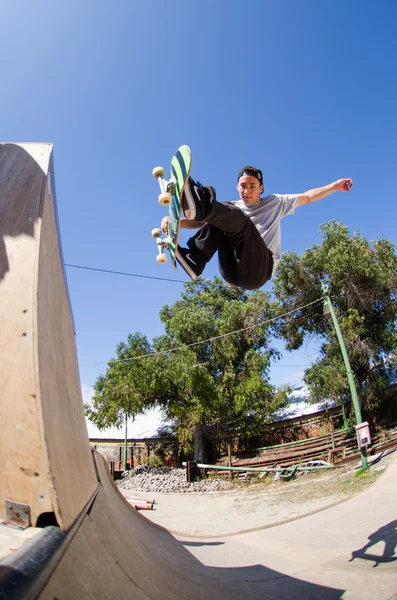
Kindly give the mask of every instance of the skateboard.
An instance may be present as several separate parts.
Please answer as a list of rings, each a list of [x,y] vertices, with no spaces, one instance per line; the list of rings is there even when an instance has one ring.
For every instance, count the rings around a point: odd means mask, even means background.
[[[161,192],[158,198],[160,205],[169,207],[169,219],[167,237],[161,238],[162,230],[158,228],[152,230],[152,235],[156,240],[158,251],[156,259],[159,264],[164,264],[168,260],[167,256],[164,252],[164,247],[169,251],[172,261],[173,268],[176,268],[177,255],[183,192],[185,185],[189,178],[192,164],[192,158],[190,148],[186,145],[181,145],[171,160],[171,179],[165,180],[165,171],[163,167],[158,167],[154,168],[152,173],[154,178],[158,180]]]

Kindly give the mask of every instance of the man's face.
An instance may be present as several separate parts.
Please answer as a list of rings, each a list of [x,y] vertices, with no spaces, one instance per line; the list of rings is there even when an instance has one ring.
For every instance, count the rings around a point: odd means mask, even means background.
[[[253,176],[247,175],[242,175],[239,179],[237,186],[238,191],[241,199],[248,206],[257,204],[260,200],[260,195],[263,191],[263,187],[257,178]]]

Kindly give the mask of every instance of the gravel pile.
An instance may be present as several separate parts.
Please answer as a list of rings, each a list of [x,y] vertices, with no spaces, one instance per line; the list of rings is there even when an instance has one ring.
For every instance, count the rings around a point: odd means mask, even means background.
[[[214,479],[206,479],[189,484],[186,480],[186,470],[182,468],[152,467],[145,465],[140,465],[134,469],[123,473],[123,479],[117,482],[118,486],[123,489],[144,492],[180,493],[199,492],[212,492],[230,489],[233,487],[231,483],[226,481]]]

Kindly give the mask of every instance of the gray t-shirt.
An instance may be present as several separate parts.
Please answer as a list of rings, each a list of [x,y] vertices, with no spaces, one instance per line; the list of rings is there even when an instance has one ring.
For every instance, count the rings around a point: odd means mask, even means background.
[[[289,194],[285,195],[273,194],[260,199],[259,203],[252,206],[248,206],[241,200],[232,202],[237,206],[249,217],[256,227],[266,245],[273,254],[274,265],[273,270],[273,275],[277,267],[281,257],[281,234],[280,221],[285,215],[294,214],[297,202],[301,194]]]

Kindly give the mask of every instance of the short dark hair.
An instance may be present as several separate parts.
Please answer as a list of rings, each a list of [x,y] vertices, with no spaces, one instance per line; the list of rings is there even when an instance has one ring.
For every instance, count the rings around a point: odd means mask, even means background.
[[[252,176],[258,179],[261,185],[263,186],[263,175],[261,170],[251,166],[246,166],[241,169],[241,170],[238,175],[238,181],[243,175],[247,175]]]

